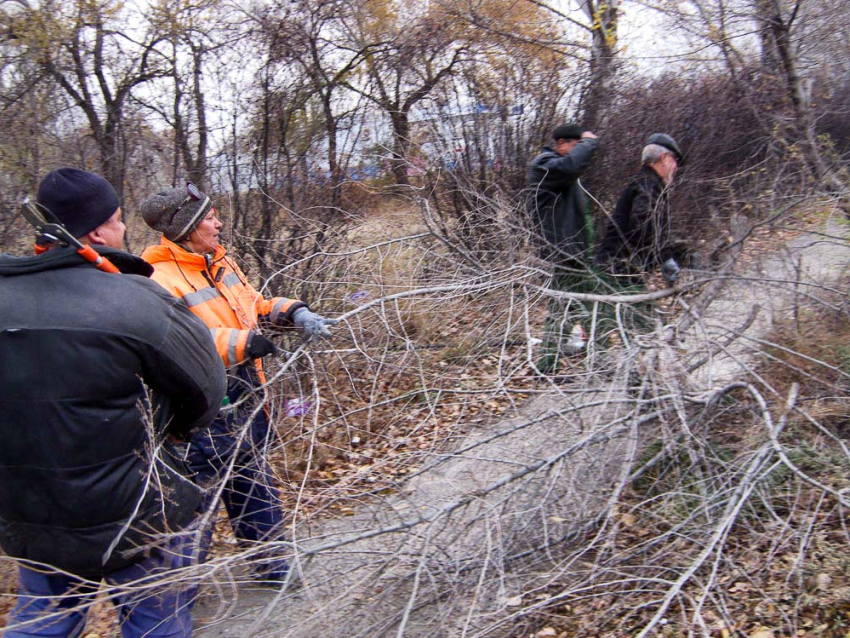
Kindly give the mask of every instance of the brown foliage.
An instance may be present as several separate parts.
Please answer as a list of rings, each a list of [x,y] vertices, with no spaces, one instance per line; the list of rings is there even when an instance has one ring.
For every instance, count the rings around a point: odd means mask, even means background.
[[[720,73],[708,73],[695,77],[667,74],[647,83],[646,78],[634,78],[621,85],[615,103],[610,109],[606,127],[599,132],[603,143],[584,181],[586,186],[611,213],[618,195],[631,175],[639,169],[641,151],[651,133],[662,132],[673,135],[687,156],[677,175],[672,200],[675,221],[681,234],[692,237],[725,226],[731,214],[739,208],[743,190],[749,190],[755,180],[746,176],[776,151],[771,144],[771,116],[782,98],[775,90],[753,91],[751,87]]]

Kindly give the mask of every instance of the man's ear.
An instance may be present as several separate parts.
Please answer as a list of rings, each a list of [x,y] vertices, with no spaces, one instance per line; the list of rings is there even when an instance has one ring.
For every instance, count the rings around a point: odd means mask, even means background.
[[[88,245],[107,245],[105,240],[100,232],[100,226],[79,239],[83,244]]]

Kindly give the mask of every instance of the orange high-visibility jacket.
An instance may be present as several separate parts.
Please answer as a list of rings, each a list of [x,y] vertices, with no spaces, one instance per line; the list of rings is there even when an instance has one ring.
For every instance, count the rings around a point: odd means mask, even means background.
[[[149,246],[141,256],[155,268],[152,278],[175,296],[184,300],[192,312],[200,318],[210,329],[218,351],[227,367],[243,363],[247,360],[246,348],[250,330],[256,328],[259,317],[275,325],[290,325],[292,312],[307,305],[298,300],[278,297],[267,300],[249,284],[245,276],[233,260],[227,257],[225,247],[218,245],[211,258],[201,254],[192,253],[163,237],[159,246]]]

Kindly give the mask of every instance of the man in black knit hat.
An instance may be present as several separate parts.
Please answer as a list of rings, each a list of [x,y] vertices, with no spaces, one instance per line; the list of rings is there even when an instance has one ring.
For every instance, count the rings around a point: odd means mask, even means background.
[[[109,260],[121,273],[102,272],[76,250],[42,235],[39,256],[29,257],[0,256],[0,438],[0,544],[8,555],[19,560],[19,595],[4,632],[5,638],[81,636],[101,579],[108,581],[124,638],[186,638],[191,635],[189,588],[162,584],[157,575],[191,564],[198,544],[188,529],[196,518],[201,495],[178,458],[170,453],[173,438],[188,438],[196,429],[207,426],[217,413],[225,390],[225,372],[206,327],[181,303],[148,278],[153,269],[142,259],[121,251],[125,229],[116,192],[103,177],[74,168],[62,168],[48,174],[39,186],[38,201],[78,240]]]

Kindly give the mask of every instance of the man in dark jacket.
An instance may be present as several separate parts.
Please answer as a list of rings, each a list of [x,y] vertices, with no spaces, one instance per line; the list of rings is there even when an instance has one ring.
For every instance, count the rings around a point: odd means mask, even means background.
[[[78,637],[102,577],[115,586],[136,583],[115,594],[124,637],[190,637],[191,621],[186,590],[156,585],[155,574],[191,564],[192,538],[184,529],[195,519],[200,494],[170,442],[208,424],[218,412],[225,389],[225,371],[206,327],[181,303],[148,278],[152,270],[143,260],[120,251],[125,230],[115,190],[101,176],[65,167],[49,174],[40,184],[38,202],[52,212],[71,234],[109,260],[125,275],[101,271],[72,248],[55,244],[37,257],[0,256],[0,436],[0,542],[5,553],[19,560],[19,596],[4,635],[8,638],[35,636]]]
[[[598,137],[590,131],[583,131],[577,124],[566,124],[553,129],[554,147],[544,147],[539,155],[532,161],[527,180],[529,212],[541,258],[553,264],[554,272],[550,287],[556,291],[586,292],[588,269],[590,258],[589,248],[592,244],[592,229],[586,197],[578,179],[589,166],[598,144]],[[543,346],[543,356],[538,362],[538,368],[543,372],[552,372],[558,367],[558,360],[564,349],[564,329],[570,323],[564,303],[552,298],[549,303]]]
[[[553,130],[554,147],[544,147],[539,155],[532,161],[527,181],[529,192],[530,215],[534,225],[542,258],[553,263],[557,270],[572,270],[585,267],[588,259],[589,233],[593,229],[587,222],[587,200],[578,182],[580,176],[589,166],[598,144],[598,137],[590,131],[583,131],[577,124],[565,124]]]
[[[597,263],[610,273],[620,278],[625,285],[639,283],[642,274],[658,266],[668,284],[674,284],[678,279],[680,269],[675,257],[675,250],[671,241],[668,191],[677,170],[683,159],[682,153],[674,138],[665,134],[652,134],[642,152],[642,168],[629,182],[619,197],[614,213],[608,224],[596,258]]]

